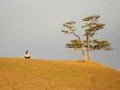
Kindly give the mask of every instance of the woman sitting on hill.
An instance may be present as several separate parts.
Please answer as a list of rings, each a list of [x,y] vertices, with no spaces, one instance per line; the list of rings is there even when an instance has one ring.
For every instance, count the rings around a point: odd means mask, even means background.
[[[25,59],[30,59],[31,57],[29,52],[27,51],[29,50],[26,50],[25,55]]]

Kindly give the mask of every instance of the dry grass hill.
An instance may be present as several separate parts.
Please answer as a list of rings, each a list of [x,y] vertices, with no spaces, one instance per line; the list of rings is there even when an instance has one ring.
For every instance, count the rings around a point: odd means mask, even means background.
[[[91,61],[91,62],[74,61],[66,60],[68,61],[58,60],[40,60],[32,59],[28,60],[20,58],[0,58],[0,90],[120,90],[120,71],[118,71],[116,70],[99,63]]]

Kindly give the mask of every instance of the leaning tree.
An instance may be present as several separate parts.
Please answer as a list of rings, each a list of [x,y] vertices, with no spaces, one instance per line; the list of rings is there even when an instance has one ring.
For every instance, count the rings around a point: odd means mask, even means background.
[[[74,48],[76,50],[82,50],[84,58],[84,60],[90,60],[91,58],[91,51],[94,50],[112,50],[110,43],[106,40],[102,40],[94,39],[91,38],[95,36],[97,31],[100,30],[102,30],[104,28],[105,24],[101,23],[100,24],[98,19],[101,17],[98,15],[93,15],[95,16],[90,16],[83,19],[84,22],[85,20],[85,25],[81,27],[84,28],[85,28],[85,32],[84,36],[86,37],[86,40],[81,40],[80,35],[76,34],[76,30],[74,24],[75,26],[75,22],[73,21],[67,22],[64,24],[62,25],[67,29],[61,31],[67,34],[71,34],[75,37],[77,38],[74,40],[70,40],[72,41],[68,44],[65,45],[69,48]],[[87,52],[87,56],[86,54]]]
[[[84,46],[82,41],[79,35],[77,33],[76,35],[76,30],[74,24],[76,23],[73,21],[69,21],[71,22],[67,22],[64,24],[62,25],[67,29],[61,31],[67,34],[71,34],[76,37],[76,40],[71,40],[71,43],[70,44],[66,44],[67,47],[70,48],[75,48],[73,49],[81,48],[82,49],[83,57],[84,55],[84,60],[87,60],[87,55],[86,57]]]

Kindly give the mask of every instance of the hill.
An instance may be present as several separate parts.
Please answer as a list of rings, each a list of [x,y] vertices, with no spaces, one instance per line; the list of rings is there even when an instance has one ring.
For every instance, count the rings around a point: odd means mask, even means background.
[[[58,60],[40,60],[32,59],[28,60],[20,58],[0,58],[0,90],[120,90],[120,72],[116,70],[99,63],[91,61],[91,62],[74,61],[66,60],[68,61]]]

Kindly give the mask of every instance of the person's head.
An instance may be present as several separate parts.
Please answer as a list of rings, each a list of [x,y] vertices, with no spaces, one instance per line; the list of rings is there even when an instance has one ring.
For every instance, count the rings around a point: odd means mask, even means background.
[[[28,50],[26,50],[25,54],[29,53],[28,52]]]

